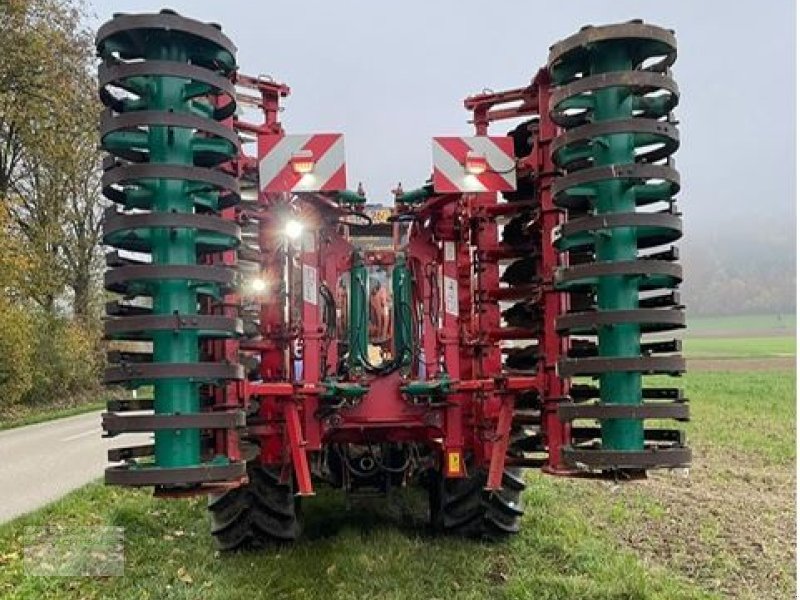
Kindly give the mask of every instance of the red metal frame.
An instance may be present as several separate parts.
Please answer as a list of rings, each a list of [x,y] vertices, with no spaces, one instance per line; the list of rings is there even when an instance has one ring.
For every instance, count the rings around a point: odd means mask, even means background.
[[[569,381],[558,376],[556,366],[560,356],[567,355],[569,338],[560,336],[552,325],[557,317],[568,310],[568,294],[555,290],[552,277],[554,270],[564,264],[564,255],[557,253],[552,245],[552,233],[564,220],[563,211],[554,205],[550,188],[556,174],[549,147],[557,132],[557,128],[550,118],[548,107],[551,89],[547,69],[540,69],[528,87],[473,96],[465,100],[465,107],[473,112],[473,122],[477,135],[488,135],[488,127],[493,122],[522,117],[538,117],[538,125],[532,132],[532,153],[519,161],[518,169],[519,173],[531,173],[535,176],[539,206],[538,230],[540,237],[541,256],[538,272],[542,274],[539,298],[543,324],[539,337],[540,357],[536,386],[542,400],[541,432],[548,456],[543,470],[555,474],[571,474],[561,463],[561,449],[570,439],[569,425],[560,421],[557,415],[557,407],[569,393]],[[512,331],[506,330],[498,335],[498,339],[518,339]],[[504,299],[503,289],[487,290],[490,295],[495,291],[494,299]],[[499,206],[495,210],[496,215],[503,209]],[[499,258],[495,253],[490,259]],[[518,337],[525,337],[523,330]],[[510,289],[507,296],[514,295]]]
[[[487,489],[500,489],[503,470],[508,463],[527,466],[542,464],[547,472],[564,473],[559,450],[569,439],[569,426],[558,421],[556,406],[568,393],[568,382],[558,377],[555,366],[567,343],[552,327],[556,316],[567,310],[567,295],[553,290],[551,274],[563,258],[551,247],[550,233],[563,221],[562,212],[553,205],[550,190],[554,170],[548,147],[557,130],[546,111],[550,90],[546,70],[540,71],[529,87],[470,97],[465,101],[478,135],[487,135],[490,123],[518,117],[539,117],[531,154],[518,162],[519,173],[534,173],[538,184],[541,283],[514,289],[501,286],[499,261],[514,256],[500,241],[497,219],[526,207],[526,203],[500,203],[495,193],[434,195],[412,209],[397,206],[397,214],[415,214],[404,250],[414,281],[413,299],[422,306],[416,322],[425,380],[438,380],[445,373],[452,384],[444,406],[410,404],[400,388],[409,381],[398,371],[382,376],[362,376],[356,383],[369,385],[361,401],[331,417],[320,414],[320,399],[326,388],[321,365],[338,365],[337,341],[326,339],[317,290],[323,284],[335,294],[340,277],[349,270],[354,245],[340,219],[346,212],[329,194],[259,194],[256,209],[240,209],[236,218],[259,221],[259,265],[269,290],[260,297],[260,340],[220,342],[215,359],[233,360],[236,352],[257,352],[260,357],[260,382],[246,382],[220,390],[215,406],[243,405],[258,401],[257,419],[250,419],[248,435],[261,439],[261,462],[281,467],[285,478],[293,472],[299,495],[312,494],[310,455],[333,443],[361,443],[377,441],[424,442],[435,450],[446,477],[465,477],[467,455],[472,465],[488,469]],[[290,93],[284,84],[238,75],[239,102],[261,110],[263,122],[255,124],[236,119],[233,125],[242,134],[256,136],[257,156],[241,156],[233,167],[242,177],[257,177],[257,160],[265,153],[265,136],[284,133],[278,118],[281,100]],[[535,389],[543,400],[540,425],[546,456],[544,461],[507,457],[517,395]],[[532,295],[541,306],[544,324],[535,332],[502,325],[499,302],[523,294]],[[500,341],[535,338],[542,354],[533,375],[504,374]],[[293,210],[308,224],[299,248],[294,250],[281,240],[282,215]],[[367,252],[365,263],[392,267],[395,252]],[[295,352],[302,356],[302,374],[295,376]],[[217,441],[231,453],[234,437]],[[239,300],[232,296],[222,304],[225,311]],[[394,226],[395,251],[400,241],[399,226]],[[412,377],[421,378],[418,365],[412,365]],[[227,253],[220,260],[236,260]]]

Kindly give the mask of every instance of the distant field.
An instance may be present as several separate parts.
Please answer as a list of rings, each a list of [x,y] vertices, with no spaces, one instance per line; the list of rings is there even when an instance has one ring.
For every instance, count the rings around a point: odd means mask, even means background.
[[[712,317],[689,317],[687,321],[686,337],[726,336],[743,337],[770,335],[794,336],[796,332],[796,314],[786,314],[784,315],[747,315]]]
[[[688,337],[683,340],[683,354],[688,358],[782,358],[795,356],[797,344],[794,336],[777,336],[755,337]]]

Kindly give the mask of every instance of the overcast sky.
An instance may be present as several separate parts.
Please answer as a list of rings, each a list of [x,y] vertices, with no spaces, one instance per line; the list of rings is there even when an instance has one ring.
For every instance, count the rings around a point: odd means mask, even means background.
[[[401,180],[407,190],[421,184],[431,171],[430,138],[436,135],[469,135],[472,131],[462,104],[463,97],[486,88],[501,90],[525,85],[547,58],[548,47],[586,24],[600,25],[637,18],[676,30],[680,52],[673,72],[681,88],[681,101],[676,113],[680,123],[682,145],[675,159],[684,184],[680,199],[689,232],[711,232],[719,217],[741,224],[764,218],[795,229],[795,3],[790,0],[732,1],[720,0],[574,0],[567,2],[447,0],[361,1],[286,0],[282,2],[177,0],[171,2],[90,0],[95,14],[92,26],[109,19],[114,11],[151,12],[167,6],[186,16],[219,23],[236,44],[242,73],[270,75],[293,88],[282,117],[289,133],[345,132],[350,188],[363,181],[371,202],[389,202],[391,189]],[[506,128],[498,125],[493,132],[504,135]]]

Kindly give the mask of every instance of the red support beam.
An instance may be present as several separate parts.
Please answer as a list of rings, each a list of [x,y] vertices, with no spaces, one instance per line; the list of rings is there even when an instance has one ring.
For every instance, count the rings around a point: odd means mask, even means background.
[[[551,158],[550,145],[557,133],[557,128],[550,118],[549,111],[544,110],[540,116],[537,136],[535,140],[533,157],[536,163],[530,166],[539,174],[539,195],[541,203],[541,225],[542,271],[545,277],[543,289],[544,319],[545,325],[541,339],[542,352],[541,371],[544,379],[542,429],[548,453],[546,471],[555,474],[569,473],[561,463],[561,448],[570,442],[570,423],[562,423],[557,414],[557,407],[569,393],[569,381],[560,377],[556,370],[559,357],[568,353],[568,338],[560,336],[553,326],[557,316],[568,312],[568,294],[555,290],[552,277],[555,270],[563,264],[565,254],[558,253],[552,243],[552,233],[565,219],[564,211],[554,205],[551,187],[557,172]],[[535,79],[539,106],[548,107],[551,88],[547,69],[541,69]]]

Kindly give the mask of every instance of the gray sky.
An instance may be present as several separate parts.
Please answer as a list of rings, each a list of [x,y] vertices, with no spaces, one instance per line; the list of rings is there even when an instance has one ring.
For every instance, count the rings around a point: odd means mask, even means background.
[[[674,73],[682,93],[677,113],[683,143],[675,158],[684,184],[679,198],[689,235],[715,231],[720,220],[738,228],[762,221],[795,230],[795,3],[790,0],[735,1],[717,0],[600,0],[479,2],[472,0],[378,2],[360,1],[327,2],[322,0],[263,2],[237,0],[91,1],[98,24],[117,12],[151,12],[167,6],[186,16],[219,23],[237,45],[242,73],[271,75],[292,87],[282,118],[289,133],[345,132],[350,188],[363,181],[371,202],[389,202],[389,190],[401,180],[407,190],[421,184],[431,171],[430,140],[434,135],[471,134],[462,98],[486,88],[497,90],[523,86],[546,60],[549,46],[587,24],[599,25],[637,18],[676,30],[680,50]],[[507,129],[499,125],[493,132],[503,135]]]

